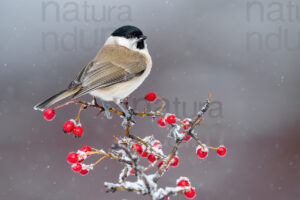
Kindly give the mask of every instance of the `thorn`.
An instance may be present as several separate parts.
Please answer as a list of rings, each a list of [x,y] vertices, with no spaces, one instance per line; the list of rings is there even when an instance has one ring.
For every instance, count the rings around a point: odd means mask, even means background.
[[[95,96],[93,96],[94,103],[96,106],[100,106],[98,104]]]
[[[102,108],[97,114],[96,116],[98,117],[104,110]]]

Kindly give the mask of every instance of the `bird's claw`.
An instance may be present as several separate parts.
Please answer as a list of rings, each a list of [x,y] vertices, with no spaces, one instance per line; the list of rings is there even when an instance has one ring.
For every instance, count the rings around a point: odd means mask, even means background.
[[[105,104],[102,100],[102,103],[106,117],[108,118],[106,119],[112,119],[111,113],[109,112],[110,106],[109,104]]]

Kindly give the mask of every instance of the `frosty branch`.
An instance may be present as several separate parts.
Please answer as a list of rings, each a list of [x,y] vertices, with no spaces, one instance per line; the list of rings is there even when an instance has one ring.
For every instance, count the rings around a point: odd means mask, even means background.
[[[98,164],[106,158],[109,158],[119,162],[124,167],[120,173],[118,183],[106,182],[104,184],[107,192],[126,191],[133,192],[142,195],[147,195],[153,200],[168,200],[170,196],[183,193],[189,199],[195,198],[196,194],[195,189],[187,177],[178,177],[176,185],[169,187],[162,188],[158,186],[158,180],[168,171],[170,167],[177,167],[179,163],[179,152],[181,144],[194,140],[196,145],[196,154],[201,160],[208,156],[208,149],[216,150],[219,156],[225,156],[227,149],[222,145],[215,147],[211,147],[206,145],[200,141],[195,130],[201,123],[204,119],[203,116],[208,109],[211,101],[211,94],[208,95],[208,99],[197,114],[192,120],[188,118],[181,120],[173,114],[167,113],[163,113],[165,102],[152,91],[145,96],[146,101],[153,102],[158,99],[161,103],[161,107],[156,111],[147,111],[145,108],[143,112],[137,112],[131,108],[127,99],[122,103],[131,115],[127,117],[124,112],[110,107],[109,112],[113,114],[118,115],[123,119],[122,125],[125,130],[124,136],[120,138],[114,136],[115,142],[109,151],[89,147],[85,146],[76,152],[69,153],[67,160],[71,165],[72,170],[82,175],[86,175]],[[131,133],[131,127],[135,124],[134,117],[146,117],[157,120],[158,125],[168,130],[168,137],[175,141],[170,153],[163,152],[163,147],[159,140],[155,139],[153,135],[142,138]],[[74,137],[81,137],[83,133],[83,129],[80,123],[80,115],[83,109],[94,108],[98,109],[98,116],[106,110],[96,102],[96,97],[92,102],[88,102],[76,100],[69,101],[52,109],[47,109],[44,113],[45,119],[50,120],[54,118],[56,110],[61,108],[70,104],[81,104],[76,118],[68,121],[64,124],[63,129],[65,133],[69,134],[73,133]],[[98,160],[90,165],[82,163],[90,156],[99,156]],[[135,181],[127,181],[128,176],[135,176]],[[144,164],[143,158],[148,158],[148,163]]]

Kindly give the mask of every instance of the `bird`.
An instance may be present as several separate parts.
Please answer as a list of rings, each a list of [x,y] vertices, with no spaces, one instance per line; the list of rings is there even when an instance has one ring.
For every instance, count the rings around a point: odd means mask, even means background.
[[[89,94],[100,99],[105,110],[107,118],[111,118],[110,114],[108,110],[111,107],[105,102],[113,102],[117,104],[127,116],[129,115],[128,111],[121,105],[122,100],[127,97],[140,86],[149,75],[152,67],[152,60],[148,50],[146,40],[147,38],[139,28],[131,25],[126,25],[118,28],[109,36],[102,47],[95,56],[79,73],[70,83],[67,88],[49,98],[34,106],[35,110],[43,111],[58,102],[68,97],[75,99],[83,96]]]

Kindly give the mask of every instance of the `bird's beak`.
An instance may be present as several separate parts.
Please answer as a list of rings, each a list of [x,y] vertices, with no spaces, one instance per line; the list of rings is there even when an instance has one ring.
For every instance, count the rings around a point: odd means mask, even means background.
[[[147,36],[143,35],[141,36],[140,36],[139,40],[146,40],[147,38]]]

